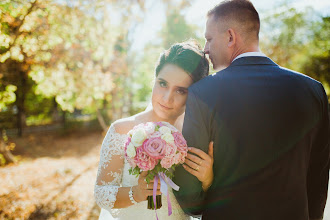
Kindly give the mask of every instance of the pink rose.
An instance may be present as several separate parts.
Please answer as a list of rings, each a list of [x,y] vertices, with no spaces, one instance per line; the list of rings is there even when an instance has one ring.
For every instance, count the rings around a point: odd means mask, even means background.
[[[174,163],[177,164],[181,163],[182,155],[181,153],[178,153],[174,155],[173,158]]]
[[[160,138],[158,137],[154,138],[150,138],[144,141],[144,142],[142,145],[143,148],[146,153],[151,157],[155,159],[161,159],[165,156],[166,142]]]
[[[147,154],[143,148],[143,146],[136,148],[136,155],[133,160],[134,160],[134,163],[136,163],[138,167],[144,171],[146,171],[154,169],[158,162],[157,160],[151,157]]]
[[[178,132],[175,132],[172,134],[174,138],[174,142],[178,149],[178,151],[183,152],[187,152],[188,150],[188,148],[187,143],[182,134]]]
[[[161,137],[162,134],[160,133],[162,132],[156,131],[148,136],[150,137],[148,138],[154,138]]]
[[[165,154],[166,156],[173,155],[176,153],[177,149],[178,148],[174,145],[170,144],[166,144],[165,150]]]
[[[157,125],[161,127],[162,125],[163,127],[163,123],[161,122],[155,122],[155,125]]]
[[[127,155],[126,153],[128,145],[131,143],[131,137],[128,137],[128,138],[124,146],[125,154],[126,157]]]
[[[132,168],[135,168],[137,164],[134,162],[134,158],[126,157],[126,158],[128,162]]]
[[[160,163],[162,167],[167,169],[171,168],[171,167],[174,163],[174,157],[172,156],[165,156],[161,161]]]
[[[183,164],[187,155],[187,152],[186,151],[182,151],[176,154],[178,155],[177,158],[177,162]]]

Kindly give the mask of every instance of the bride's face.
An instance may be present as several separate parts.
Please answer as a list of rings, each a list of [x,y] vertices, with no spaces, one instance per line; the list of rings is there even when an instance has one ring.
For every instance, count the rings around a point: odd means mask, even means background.
[[[184,113],[185,109],[185,105],[188,93],[188,88],[193,82],[190,76],[184,70],[177,66],[172,64],[166,64],[161,70],[156,78],[152,93],[152,101],[153,109],[157,116],[166,121],[176,120],[180,115]]]

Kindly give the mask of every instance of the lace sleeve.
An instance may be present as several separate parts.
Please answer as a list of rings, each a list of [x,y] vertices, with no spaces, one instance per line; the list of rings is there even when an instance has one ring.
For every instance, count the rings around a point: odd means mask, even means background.
[[[124,145],[128,135],[116,133],[115,129],[113,125],[111,125],[103,141],[100,153],[100,160],[97,174],[97,178],[94,190],[94,195],[96,203],[102,208],[109,210],[112,209],[116,200],[117,193],[122,181],[122,173],[124,165]]]

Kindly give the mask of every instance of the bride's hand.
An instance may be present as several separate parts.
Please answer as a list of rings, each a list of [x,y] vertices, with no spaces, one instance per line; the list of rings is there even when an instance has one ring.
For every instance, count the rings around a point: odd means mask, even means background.
[[[190,173],[198,178],[198,180],[202,182],[202,187],[204,191],[208,191],[207,190],[211,185],[213,181],[214,176],[213,171],[213,161],[214,163],[213,154],[213,142],[210,142],[208,152],[208,154],[201,150],[193,147],[189,147],[189,152],[191,152],[197,155],[198,156],[188,153],[185,162],[185,164],[183,164],[184,169],[188,171]]]
[[[147,200],[147,197],[153,195],[153,188],[154,182],[153,180],[149,182],[149,185],[145,180],[148,173],[149,172],[144,171],[139,175],[138,184],[138,185],[133,187],[132,192],[133,190],[133,198],[138,202],[139,202]],[[160,189],[160,182],[158,182],[157,190],[156,194],[159,195],[161,194]]]

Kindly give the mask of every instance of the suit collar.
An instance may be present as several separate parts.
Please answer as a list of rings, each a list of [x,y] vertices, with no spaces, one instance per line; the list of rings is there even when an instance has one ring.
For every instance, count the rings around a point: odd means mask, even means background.
[[[247,57],[242,57],[237,59],[233,61],[229,67],[234,66],[251,65],[268,65],[279,66],[276,63],[269,58],[268,57],[256,56],[249,56]]]

